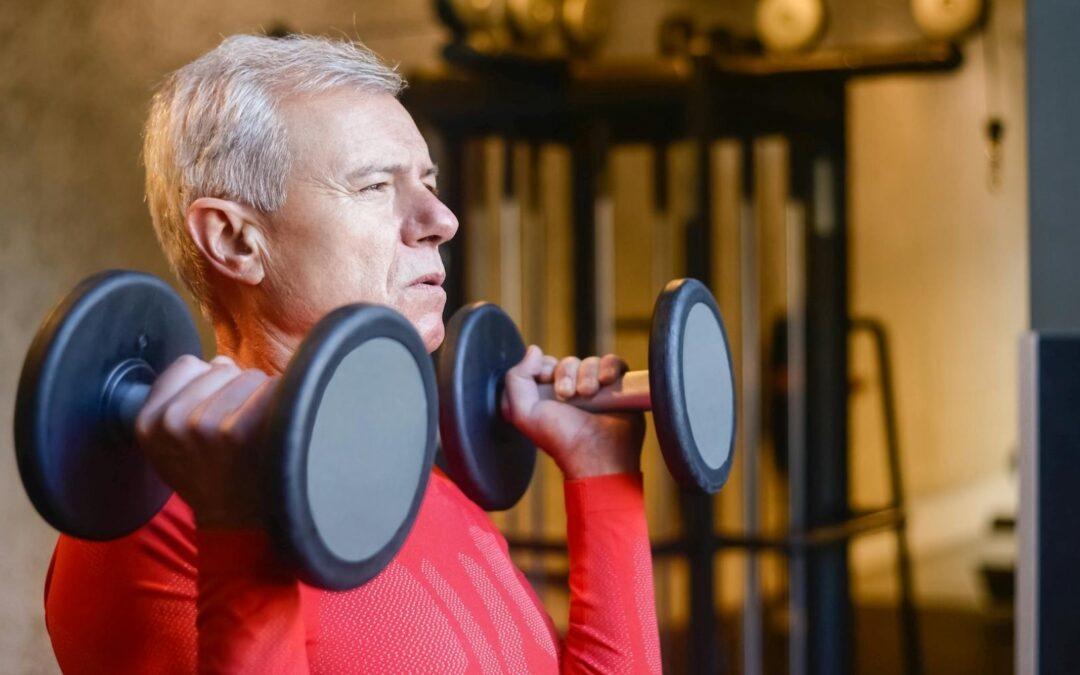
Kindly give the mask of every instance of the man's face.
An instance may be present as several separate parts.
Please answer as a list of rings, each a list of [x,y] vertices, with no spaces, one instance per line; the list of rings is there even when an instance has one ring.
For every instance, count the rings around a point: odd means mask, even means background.
[[[405,315],[417,329],[430,352],[443,340],[442,312],[447,298],[442,286],[445,275],[437,247],[454,236],[458,225],[455,215],[436,197],[436,174],[426,144],[409,114],[393,96],[343,90],[290,101],[283,109],[293,163],[287,183],[287,203],[270,218],[264,300],[277,321],[300,333],[328,312],[342,305],[361,301],[389,305]]]

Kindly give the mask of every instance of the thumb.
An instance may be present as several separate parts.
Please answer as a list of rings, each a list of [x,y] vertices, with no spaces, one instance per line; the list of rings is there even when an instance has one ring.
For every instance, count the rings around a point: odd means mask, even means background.
[[[508,371],[504,379],[505,387],[503,396],[500,403],[504,417],[509,421],[528,418],[531,414],[532,409],[539,400],[539,393],[536,379],[542,372],[544,363],[542,350],[533,345],[528,348],[522,361]]]

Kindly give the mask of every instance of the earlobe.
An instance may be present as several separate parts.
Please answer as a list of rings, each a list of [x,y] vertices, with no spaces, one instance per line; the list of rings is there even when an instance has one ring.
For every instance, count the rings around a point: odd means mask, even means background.
[[[188,233],[206,261],[220,274],[237,282],[248,285],[256,285],[261,282],[265,273],[262,261],[262,245],[258,216],[250,208],[232,201],[214,198],[200,198],[191,203],[187,211],[186,224]]]

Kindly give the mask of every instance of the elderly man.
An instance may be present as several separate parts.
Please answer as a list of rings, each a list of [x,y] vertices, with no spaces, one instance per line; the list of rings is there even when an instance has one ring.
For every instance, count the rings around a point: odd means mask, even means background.
[[[617,357],[554,360],[533,346],[507,379],[509,418],[555,460],[565,475],[571,601],[568,633],[561,640],[539,601],[508,555],[507,543],[484,514],[438,471],[432,476],[413,530],[395,560],[370,583],[348,592],[332,593],[303,586],[279,567],[264,529],[264,507],[255,488],[251,440],[279,374],[311,325],[337,306],[364,300],[393,306],[410,320],[432,351],[443,341],[444,276],[438,249],[457,232],[457,218],[437,199],[436,168],[412,119],[396,99],[402,80],[362,46],[307,37],[281,39],[238,35],[170,76],[155,97],[144,137],[148,203],[165,254],[213,322],[219,356],[209,362],[183,358],[159,376],[136,424],[140,445],[177,494],[147,526],[118,541],[95,543],[60,536],[46,584],[46,624],[64,672],[140,673],[183,672],[449,672],[660,671],[660,657],[639,465],[643,426],[640,414],[593,415],[558,401],[537,401],[537,382],[554,382],[560,397],[590,396],[626,369]]]

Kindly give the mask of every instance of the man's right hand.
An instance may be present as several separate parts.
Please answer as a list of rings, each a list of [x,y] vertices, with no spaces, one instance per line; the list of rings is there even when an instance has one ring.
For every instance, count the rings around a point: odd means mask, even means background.
[[[136,436],[140,448],[148,457],[162,478],[193,510],[199,528],[233,529],[263,526],[265,511],[258,478],[254,442],[265,418],[278,377],[271,377],[259,370],[243,370],[228,356],[218,356],[208,363],[193,356],[183,356],[166,369],[155,381],[148,398],[135,420]]]

